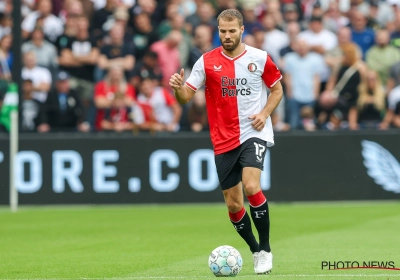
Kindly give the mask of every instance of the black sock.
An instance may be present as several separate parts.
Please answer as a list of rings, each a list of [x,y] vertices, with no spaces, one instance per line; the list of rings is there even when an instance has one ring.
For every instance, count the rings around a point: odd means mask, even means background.
[[[254,235],[252,231],[251,222],[249,215],[247,213],[244,208],[242,210],[237,213],[233,214],[234,213],[229,213],[230,218],[232,223],[234,227],[238,233],[245,241],[248,245],[249,246],[252,253],[260,251],[259,250],[259,246]],[[239,216],[239,222],[234,222],[231,220],[238,220],[238,219],[234,219],[238,216],[239,213],[241,217],[241,220]]]
[[[269,217],[269,213],[268,204],[266,200],[265,202],[257,207],[252,207],[254,206],[250,205],[250,210],[253,222],[258,232],[259,236],[259,251],[263,250],[267,252],[271,251],[269,240],[270,222]]]

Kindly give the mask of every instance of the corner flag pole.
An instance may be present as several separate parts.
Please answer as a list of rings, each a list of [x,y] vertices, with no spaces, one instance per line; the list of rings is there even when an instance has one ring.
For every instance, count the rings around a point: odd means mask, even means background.
[[[10,206],[12,211],[16,211],[18,206],[18,194],[15,183],[15,160],[18,150],[18,143],[19,123],[22,119],[22,79],[21,75],[22,69],[22,53],[21,49],[22,43],[22,34],[21,25],[22,21],[21,4],[22,1],[13,1],[13,9],[12,13],[13,23],[13,56],[12,79],[16,85],[17,99],[17,109],[10,112],[11,125],[10,128]]]
[[[10,112],[11,117],[10,138],[10,207],[12,212],[16,212],[18,208],[18,193],[15,182],[15,162],[16,156],[18,152],[18,129],[19,125],[18,120],[18,110],[14,110]]]

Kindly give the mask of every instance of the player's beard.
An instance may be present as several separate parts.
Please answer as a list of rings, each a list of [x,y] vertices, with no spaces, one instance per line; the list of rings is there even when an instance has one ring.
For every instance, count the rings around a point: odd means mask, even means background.
[[[225,50],[231,52],[233,51],[239,46],[240,42],[241,34],[240,35],[237,39],[233,40],[235,41],[229,40],[229,43],[232,43],[230,44],[228,44],[220,39],[222,45]]]

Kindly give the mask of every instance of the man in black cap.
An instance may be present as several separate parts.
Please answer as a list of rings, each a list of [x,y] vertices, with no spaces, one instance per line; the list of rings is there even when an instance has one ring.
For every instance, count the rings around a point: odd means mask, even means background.
[[[51,91],[46,102],[46,109],[47,123],[49,124],[52,131],[81,131],[86,132],[90,130],[90,126],[85,122],[83,121],[84,113],[84,109],[81,101],[78,95],[75,91],[70,89],[69,73],[62,71],[57,74],[55,90]]]

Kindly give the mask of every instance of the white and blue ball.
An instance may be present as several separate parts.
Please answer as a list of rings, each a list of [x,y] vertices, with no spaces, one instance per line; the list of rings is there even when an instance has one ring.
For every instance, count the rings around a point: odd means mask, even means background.
[[[215,276],[220,277],[226,277],[230,276],[232,277],[238,275],[238,274],[242,268],[243,261],[241,256],[238,250],[231,246],[227,245],[223,245],[218,247],[212,251],[209,257],[208,264],[210,269]]]

